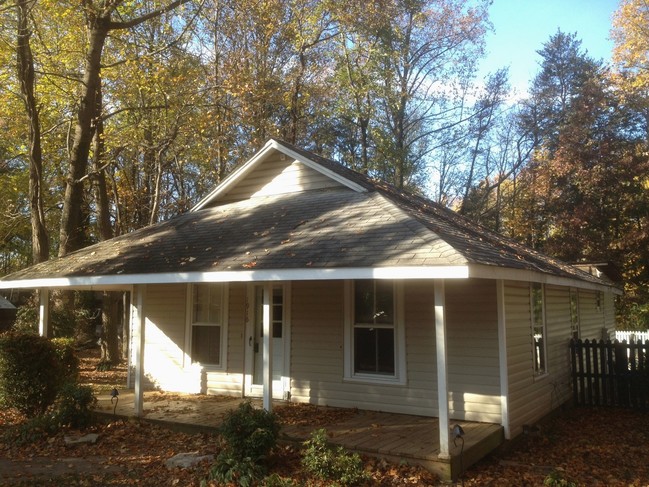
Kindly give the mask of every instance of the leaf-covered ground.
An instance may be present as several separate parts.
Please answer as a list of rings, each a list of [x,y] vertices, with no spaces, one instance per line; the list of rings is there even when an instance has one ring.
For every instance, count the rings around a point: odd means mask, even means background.
[[[166,460],[179,453],[217,454],[218,440],[211,435],[191,435],[173,432],[151,424],[122,420],[107,424],[98,424],[83,432],[66,431],[28,445],[20,445],[4,439],[4,432],[25,420],[11,410],[0,411],[0,485],[40,486],[45,485],[93,486],[97,485],[198,486],[210,467],[208,461],[191,470],[165,467]],[[537,431],[525,436],[506,452],[491,456],[468,470],[458,484],[469,486],[530,486],[543,485],[546,479],[553,478],[557,481],[552,485],[580,485],[649,486],[649,414],[622,410],[605,409],[579,410],[573,409],[566,412],[541,426]],[[399,486],[416,485],[423,486],[438,485],[436,478],[421,468],[393,464],[369,458],[364,463],[372,478],[370,485]],[[295,448],[283,446],[278,449],[271,460],[271,471],[295,480],[296,485],[324,485],[305,475],[300,466],[299,452]],[[90,353],[82,362],[82,380],[105,392],[124,383],[125,368],[121,367],[105,372],[95,372],[96,357]],[[280,421],[294,424],[307,422],[321,427],[331,418],[315,417],[308,408],[290,407],[281,409]],[[94,444],[67,446],[63,438],[89,432],[97,433],[100,439]]]

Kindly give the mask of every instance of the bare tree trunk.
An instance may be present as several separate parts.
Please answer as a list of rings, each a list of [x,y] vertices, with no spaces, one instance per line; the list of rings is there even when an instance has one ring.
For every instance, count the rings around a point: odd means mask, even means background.
[[[89,49],[86,57],[85,70],[82,86],[82,92],[73,141],[65,192],[60,232],[60,239],[59,256],[63,256],[82,247],[84,234],[82,218],[83,214],[82,207],[84,194],[83,179],[87,171],[90,150],[97,114],[96,110],[97,102],[96,98],[99,88],[102,50],[109,31],[109,18],[98,16],[89,20]]]
[[[100,339],[101,341],[101,362],[107,364],[118,364],[121,360],[121,355],[119,345],[118,333],[119,311],[119,304],[122,294],[119,292],[104,292],[102,295],[102,331]]]
[[[49,256],[49,240],[45,223],[45,216],[42,190],[43,174],[40,121],[34,89],[35,81],[34,62],[30,44],[31,32],[29,24],[30,9],[28,0],[22,0],[17,3],[17,45],[16,49],[17,59],[17,72],[21,91],[29,122],[29,150],[30,170],[29,185],[30,215],[32,231],[32,260],[34,264],[48,260]]]

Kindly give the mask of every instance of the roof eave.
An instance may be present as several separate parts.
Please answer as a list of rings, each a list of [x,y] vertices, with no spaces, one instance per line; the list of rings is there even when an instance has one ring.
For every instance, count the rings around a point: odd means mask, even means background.
[[[582,279],[567,277],[536,271],[529,269],[518,269],[480,264],[473,264],[469,266],[469,277],[474,278],[499,279],[516,281],[537,282],[547,284],[606,292],[611,292],[617,295],[623,294],[623,291],[618,287],[607,283],[603,281],[599,283]]]
[[[0,281],[0,289],[36,288],[87,288],[100,289],[121,287],[125,289],[132,285],[145,284],[192,283],[207,282],[244,282],[358,279],[463,279],[469,278],[469,268],[464,265],[441,265],[437,266],[416,267],[412,266],[363,268],[364,267],[336,268],[304,268],[203,272],[175,273],[161,273],[93,276],[78,276]]]

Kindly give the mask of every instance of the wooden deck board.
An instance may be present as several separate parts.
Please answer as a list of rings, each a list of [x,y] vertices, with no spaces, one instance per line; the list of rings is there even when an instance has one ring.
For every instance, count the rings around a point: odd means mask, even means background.
[[[480,459],[502,442],[502,427],[496,424],[452,421],[451,425],[458,423],[465,431],[463,450],[460,444],[454,446],[452,440],[450,446],[451,462],[439,460],[439,425],[438,418],[365,411],[359,411],[351,416],[341,415],[341,419],[317,427],[303,424],[283,425],[281,432],[285,438],[300,442],[307,440],[315,429],[325,428],[331,442],[362,453],[383,456],[392,460],[404,460],[419,463],[444,477],[456,475],[460,452],[463,452],[463,468]],[[223,398],[186,395],[188,396],[172,395],[174,399],[168,400],[164,396],[146,392],[144,403],[144,419],[170,424],[216,430],[226,412],[237,407],[244,400],[240,398]],[[119,404],[114,410],[117,416],[133,416],[133,392],[121,392]],[[98,396],[98,410],[107,415],[111,414],[114,406],[110,402],[110,396]]]

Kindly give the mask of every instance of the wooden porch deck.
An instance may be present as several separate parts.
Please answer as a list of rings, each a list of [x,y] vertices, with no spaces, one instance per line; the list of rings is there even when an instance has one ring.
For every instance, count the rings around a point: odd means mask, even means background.
[[[503,442],[503,428],[496,424],[459,421],[450,423],[460,425],[465,432],[463,449],[461,440],[455,445],[451,442],[451,461],[439,459],[439,423],[437,418],[350,409],[320,407],[275,401],[274,408],[282,423],[283,408],[303,408],[298,415],[288,414],[292,419],[291,424],[283,422],[280,435],[282,440],[300,443],[309,438],[312,431],[319,428],[325,428],[331,442],[360,453],[424,466],[446,480],[455,479],[465,469],[485,456]],[[196,431],[215,430],[228,410],[236,408],[244,399],[232,397],[146,392],[144,400],[144,419],[183,431]],[[119,400],[116,407],[108,394],[98,396],[97,410],[100,414],[117,416],[129,417],[134,415],[134,395],[132,391],[120,391]],[[253,404],[261,406],[261,400],[253,400]]]

